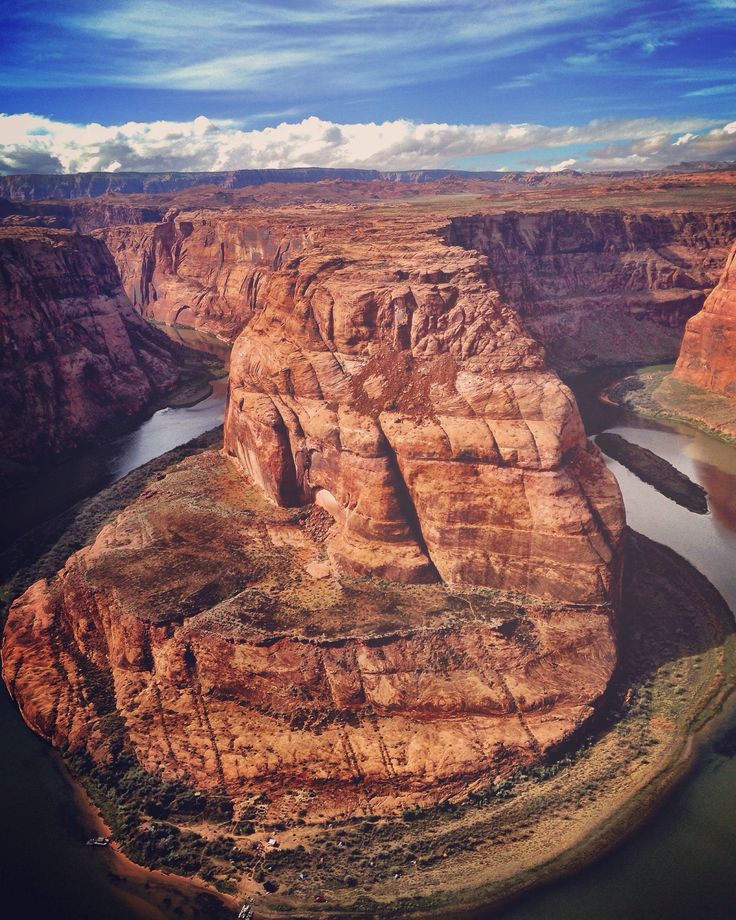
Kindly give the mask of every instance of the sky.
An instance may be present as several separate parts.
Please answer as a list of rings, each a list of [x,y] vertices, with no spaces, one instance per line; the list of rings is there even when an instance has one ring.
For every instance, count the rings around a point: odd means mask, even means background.
[[[394,0],[299,0],[156,0],[0,0],[0,173],[101,171],[188,171],[301,166],[365,167],[383,169],[442,168],[521,170],[602,170],[651,169],[682,162],[736,160],[736,0],[518,0]]]

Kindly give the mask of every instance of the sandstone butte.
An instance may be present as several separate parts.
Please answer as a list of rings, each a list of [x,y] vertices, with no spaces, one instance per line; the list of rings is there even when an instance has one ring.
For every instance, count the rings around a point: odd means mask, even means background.
[[[153,396],[173,389],[179,376],[166,338],[146,323],[132,307],[121,286],[119,276],[109,252],[100,241],[66,230],[18,226],[0,228],[0,327],[3,333],[0,354],[0,434],[3,457],[15,462],[33,462],[76,445],[104,425],[139,412]]]
[[[734,399],[736,395],[736,245],[731,251],[718,284],[706,300],[702,310],[688,321],[682,343],[680,354],[673,372],[675,378],[703,389]]]
[[[317,820],[357,812],[390,813],[413,804],[426,805],[539,760],[571,738],[596,709],[616,665],[614,618],[619,592],[624,518],[621,496],[596,447],[587,442],[575,402],[514,310],[497,292],[486,256],[447,243],[437,222],[404,215],[337,214],[324,207],[286,248],[281,232],[248,231],[248,253],[268,253],[269,266],[247,306],[254,311],[233,347],[224,454],[204,453],[169,471],[68,561],[56,577],[33,584],[11,608],[3,643],[3,676],[32,728],[67,752],[87,752],[99,763],[113,757],[115,717],[122,716],[125,740],[144,768],[232,798],[238,814],[260,801],[271,818],[300,815]],[[204,219],[196,233],[222,253],[231,245],[227,223],[206,229]],[[247,272],[233,281],[245,293]]]

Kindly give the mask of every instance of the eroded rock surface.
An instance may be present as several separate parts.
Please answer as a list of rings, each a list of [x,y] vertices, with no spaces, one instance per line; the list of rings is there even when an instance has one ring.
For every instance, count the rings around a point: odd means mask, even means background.
[[[479,254],[444,245],[431,225],[423,229],[410,219],[387,222],[354,221],[349,235],[325,226],[304,251],[272,274],[261,298],[262,306],[236,342],[233,352],[224,444],[246,474],[280,505],[318,504],[340,523],[328,549],[339,570],[355,575],[368,573],[406,582],[468,583],[581,603],[606,603],[615,596],[623,512],[620,494],[597,449],[587,443],[574,398],[545,363],[542,349],[523,327],[515,311],[494,291],[487,260]]]
[[[92,545],[73,555],[55,579],[37,582],[12,606],[3,644],[3,676],[30,726],[58,747],[106,761],[119,738],[113,717],[122,716],[124,739],[144,768],[233,798],[237,815],[257,804],[268,821],[299,814],[318,820],[337,814],[389,812],[442,799],[536,761],[571,735],[591,713],[612,675],[616,654],[609,608],[526,602],[471,588],[455,591],[439,585],[404,586],[366,579],[337,578],[324,547],[336,526],[318,509],[281,510],[240,477],[231,463],[213,451],[176,466],[103,530]]]
[[[452,218],[446,234],[449,241],[487,254],[495,285],[509,303],[514,305],[532,334],[548,348],[551,359],[560,367],[578,370],[598,364],[660,361],[675,357],[686,321],[697,312],[715,284],[736,231],[735,212],[644,212],[619,209],[589,211],[563,209],[528,213],[512,211],[498,215],[480,215]]]
[[[103,425],[140,411],[152,397],[174,388],[179,376],[166,337],[152,329],[133,309],[123,291],[112,259],[101,241],[65,230],[20,227],[0,229],[0,434],[3,457],[18,461],[35,461],[75,445]]]
[[[682,381],[727,397],[736,398],[736,245],[731,250],[718,284],[706,301],[701,311],[688,322],[673,376]]]
[[[250,319],[257,306],[259,293],[270,274],[304,245],[305,231],[276,216],[269,222],[234,212],[219,213],[199,210],[181,214],[174,208],[161,223],[109,227],[99,233],[115,260],[124,287],[134,306],[146,316],[162,322],[188,325],[232,341]]]

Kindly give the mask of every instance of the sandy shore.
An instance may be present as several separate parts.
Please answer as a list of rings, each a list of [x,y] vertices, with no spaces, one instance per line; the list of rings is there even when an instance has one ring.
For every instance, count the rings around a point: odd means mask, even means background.
[[[109,846],[98,850],[99,857],[124,898],[130,904],[132,915],[143,920],[167,920],[174,910],[179,917],[201,917],[195,906],[197,899],[204,895],[208,902],[218,902],[231,916],[236,916],[241,903],[236,899],[215,891],[200,880],[190,879],[141,866],[127,857],[113,838]],[[53,756],[68,783],[76,812],[89,830],[90,836],[113,837],[113,831],[104,820],[98,808],[78,782],[72,777],[59,754],[53,751]]]
[[[611,405],[621,406],[644,416],[688,424],[728,443],[736,443],[736,400],[702,390],[674,378],[669,365],[640,369],[606,388],[600,399]]]

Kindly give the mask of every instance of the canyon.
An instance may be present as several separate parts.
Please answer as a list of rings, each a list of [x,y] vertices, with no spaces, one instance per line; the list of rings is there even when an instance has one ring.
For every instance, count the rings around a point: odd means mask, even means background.
[[[605,183],[571,177],[516,184],[493,178],[353,176],[301,185],[296,172],[284,178],[296,205],[270,177],[219,177],[204,189],[144,180],[113,186],[71,176],[48,188],[101,197],[39,202],[28,176],[4,185],[18,199],[0,208],[5,364],[7,454],[14,459],[62,450],[177,386],[178,370],[170,344],[145,320],[188,325],[233,344],[222,450],[204,450],[155,474],[136,500],[107,519],[92,540],[13,599],[3,637],[3,678],[29,726],[97,778],[122,758],[147,775],[226,804],[249,846],[256,828],[386,820],[460,801],[556,761],[607,713],[622,664],[619,632],[630,553],[620,488],[584,429],[574,396],[558,374],[611,364],[672,359],[687,328],[676,375],[730,394],[733,258],[712,294],[736,231],[734,185],[712,180],[720,206],[693,208],[691,194],[709,180],[621,179],[622,206],[603,205]],[[153,813],[142,816],[135,835],[147,834]],[[425,191],[395,197],[404,183]]]
[[[3,333],[0,354],[0,432],[4,465],[8,469],[42,460],[81,443],[105,425],[140,412],[154,396],[166,394],[176,386],[180,374],[167,339],[141,318],[124,295],[116,268],[107,249],[97,240],[66,230],[26,227],[1,227],[0,232],[0,325]]]

